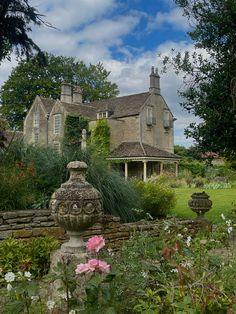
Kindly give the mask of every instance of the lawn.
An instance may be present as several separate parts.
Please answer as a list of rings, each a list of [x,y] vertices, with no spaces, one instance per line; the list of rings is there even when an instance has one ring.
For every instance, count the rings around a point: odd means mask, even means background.
[[[215,223],[221,221],[220,214],[223,213],[227,216],[232,208],[234,203],[236,203],[236,188],[232,188],[230,189],[214,189],[216,190],[210,189],[204,190],[210,197],[213,203],[211,210],[205,215],[207,219]],[[188,201],[191,197],[192,193],[197,192],[202,192],[204,189],[190,188],[176,188],[175,191],[177,198],[177,203],[171,214],[176,215],[174,216],[187,219],[190,218],[195,218],[196,214],[192,212],[188,206]]]

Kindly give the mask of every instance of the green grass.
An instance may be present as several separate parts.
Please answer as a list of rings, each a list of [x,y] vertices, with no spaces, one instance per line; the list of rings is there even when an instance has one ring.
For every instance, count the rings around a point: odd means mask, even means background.
[[[222,189],[214,190],[210,189],[204,190],[210,197],[213,203],[212,207],[209,212],[205,214],[205,217],[212,222],[216,223],[221,221],[220,214],[223,213],[226,217],[230,212],[233,206],[231,205],[236,202],[236,188],[232,188],[230,189]],[[177,199],[177,203],[171,214],[175,216],[180,218],[189,219],[196,218],[196,214],[188,207],[188,201],[191,197],[192,193],[197,192],[202,192],[204,189],[190,188],[176,188],[175,191]]]

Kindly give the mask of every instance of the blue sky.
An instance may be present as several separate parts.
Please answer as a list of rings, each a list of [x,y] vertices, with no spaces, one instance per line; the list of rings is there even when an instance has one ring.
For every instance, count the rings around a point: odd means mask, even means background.
[[[31,35],[36,43],[44,50],[58,55],[73,56],[82,60],[86,63],[93,63],[102,62],[105,68],[111,72],[109,79],[117,83],[121,95],[143,92],[149,89],[149,75],[152,66],[161,68],[161,60],[158,54],[169,55],[172,48],[182,52],[186,50],[193,51],[194,47],[186,34],[189,28],[188,22],[178,7],[170,0],[60,0],[29,0],[30,4],[37,8],[39,12],[45,15],[45,20],[51,23],[56,29],[44,27],[34,28]],[[192,144],[192,139],[185,139],[183,129],[191,122],[197,119],[183,111],[179,104],[180,100],[176,91],[183,86],[181,77],[177,77],[171,69],[161,76],[161,91],[173,113],[177,119],[175,123],[175,144],[188,146]],[[7,79],[12,69],[17,63],[13,55],[11,62],[5,61],[0,64],[0,85]]]

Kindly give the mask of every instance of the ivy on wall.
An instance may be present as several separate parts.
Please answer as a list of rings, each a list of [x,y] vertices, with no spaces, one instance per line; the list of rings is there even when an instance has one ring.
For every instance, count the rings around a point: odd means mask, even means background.
[[[83,128],[84,129],[86,129],[87,133],[87,135],[89,135],[88,128],[88,120],[82,116],[78,115],[67,115],[65,121],[65,129],[64,144],[68,146],[80,146],[81,142],[81,137]]]
[[[97,119],[96,125],[93,131],[92,132],[91,139],[91,143],[95,146],[97,153],[103,155],[107,156],[109,154],[110,150],[110,128],[106,119],[99,119],[98,121]]]

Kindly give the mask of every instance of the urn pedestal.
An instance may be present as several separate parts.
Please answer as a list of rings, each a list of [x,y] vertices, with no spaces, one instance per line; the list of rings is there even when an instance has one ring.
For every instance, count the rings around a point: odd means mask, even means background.
[[[212,205],[212,201],[209,199],[209,195],[208,195],[204,192],[200,192],[198,193],[194,193],[191,195],[191,199],[188,201],[188,205],[192,211],[193,211],[197,214],[197,218],[195,219],[206,221],[207,223],[207,221],[204,216],[205,213],[210,210]]]
[[[51,254],[51,270],[52,273],[59,261],[71,266],[75,269],[77,264],[86,262],[87,255],[84,242],[81,233],[94,224],[99,221],[102,214],[102,200],[100,192],[85,180],[85,174],[87,167],[86,163],[79,161],[72,161],[67,166],[70,172],[70,176],[68,181],[62,184],[60,188],[53,193],[50,203],[50,207],[52,211],[52,215],[57,224],[66,230],[69,237],[69,241],[62,244],[61,248]],[[63,288],[63,284],[60,280],[56,280],[50,287],[51,295],[53,299],[58,299],[58,290]],[[74,296],[78,296],[84,293],[84,279],[80,278],[79,286],[80,284],[80,289],[73,292]]]
[[[52,211],[52,215],[57,224],[65,229],[70,238],[68,242],[64,243],[60,249],[66,253],[78,253],[83,250],[84,244],[80,233],[85,230],[97,222],[102,214],[102,206],[101,195],[97,189],[96,189],[85,180],[85,173],[87,169],[86,163],[79,161],[72,161],[67,166],[70,172],[70,177],[68,181],[62,184],[60,188],[54,192],[51,198],[50,205]]]

